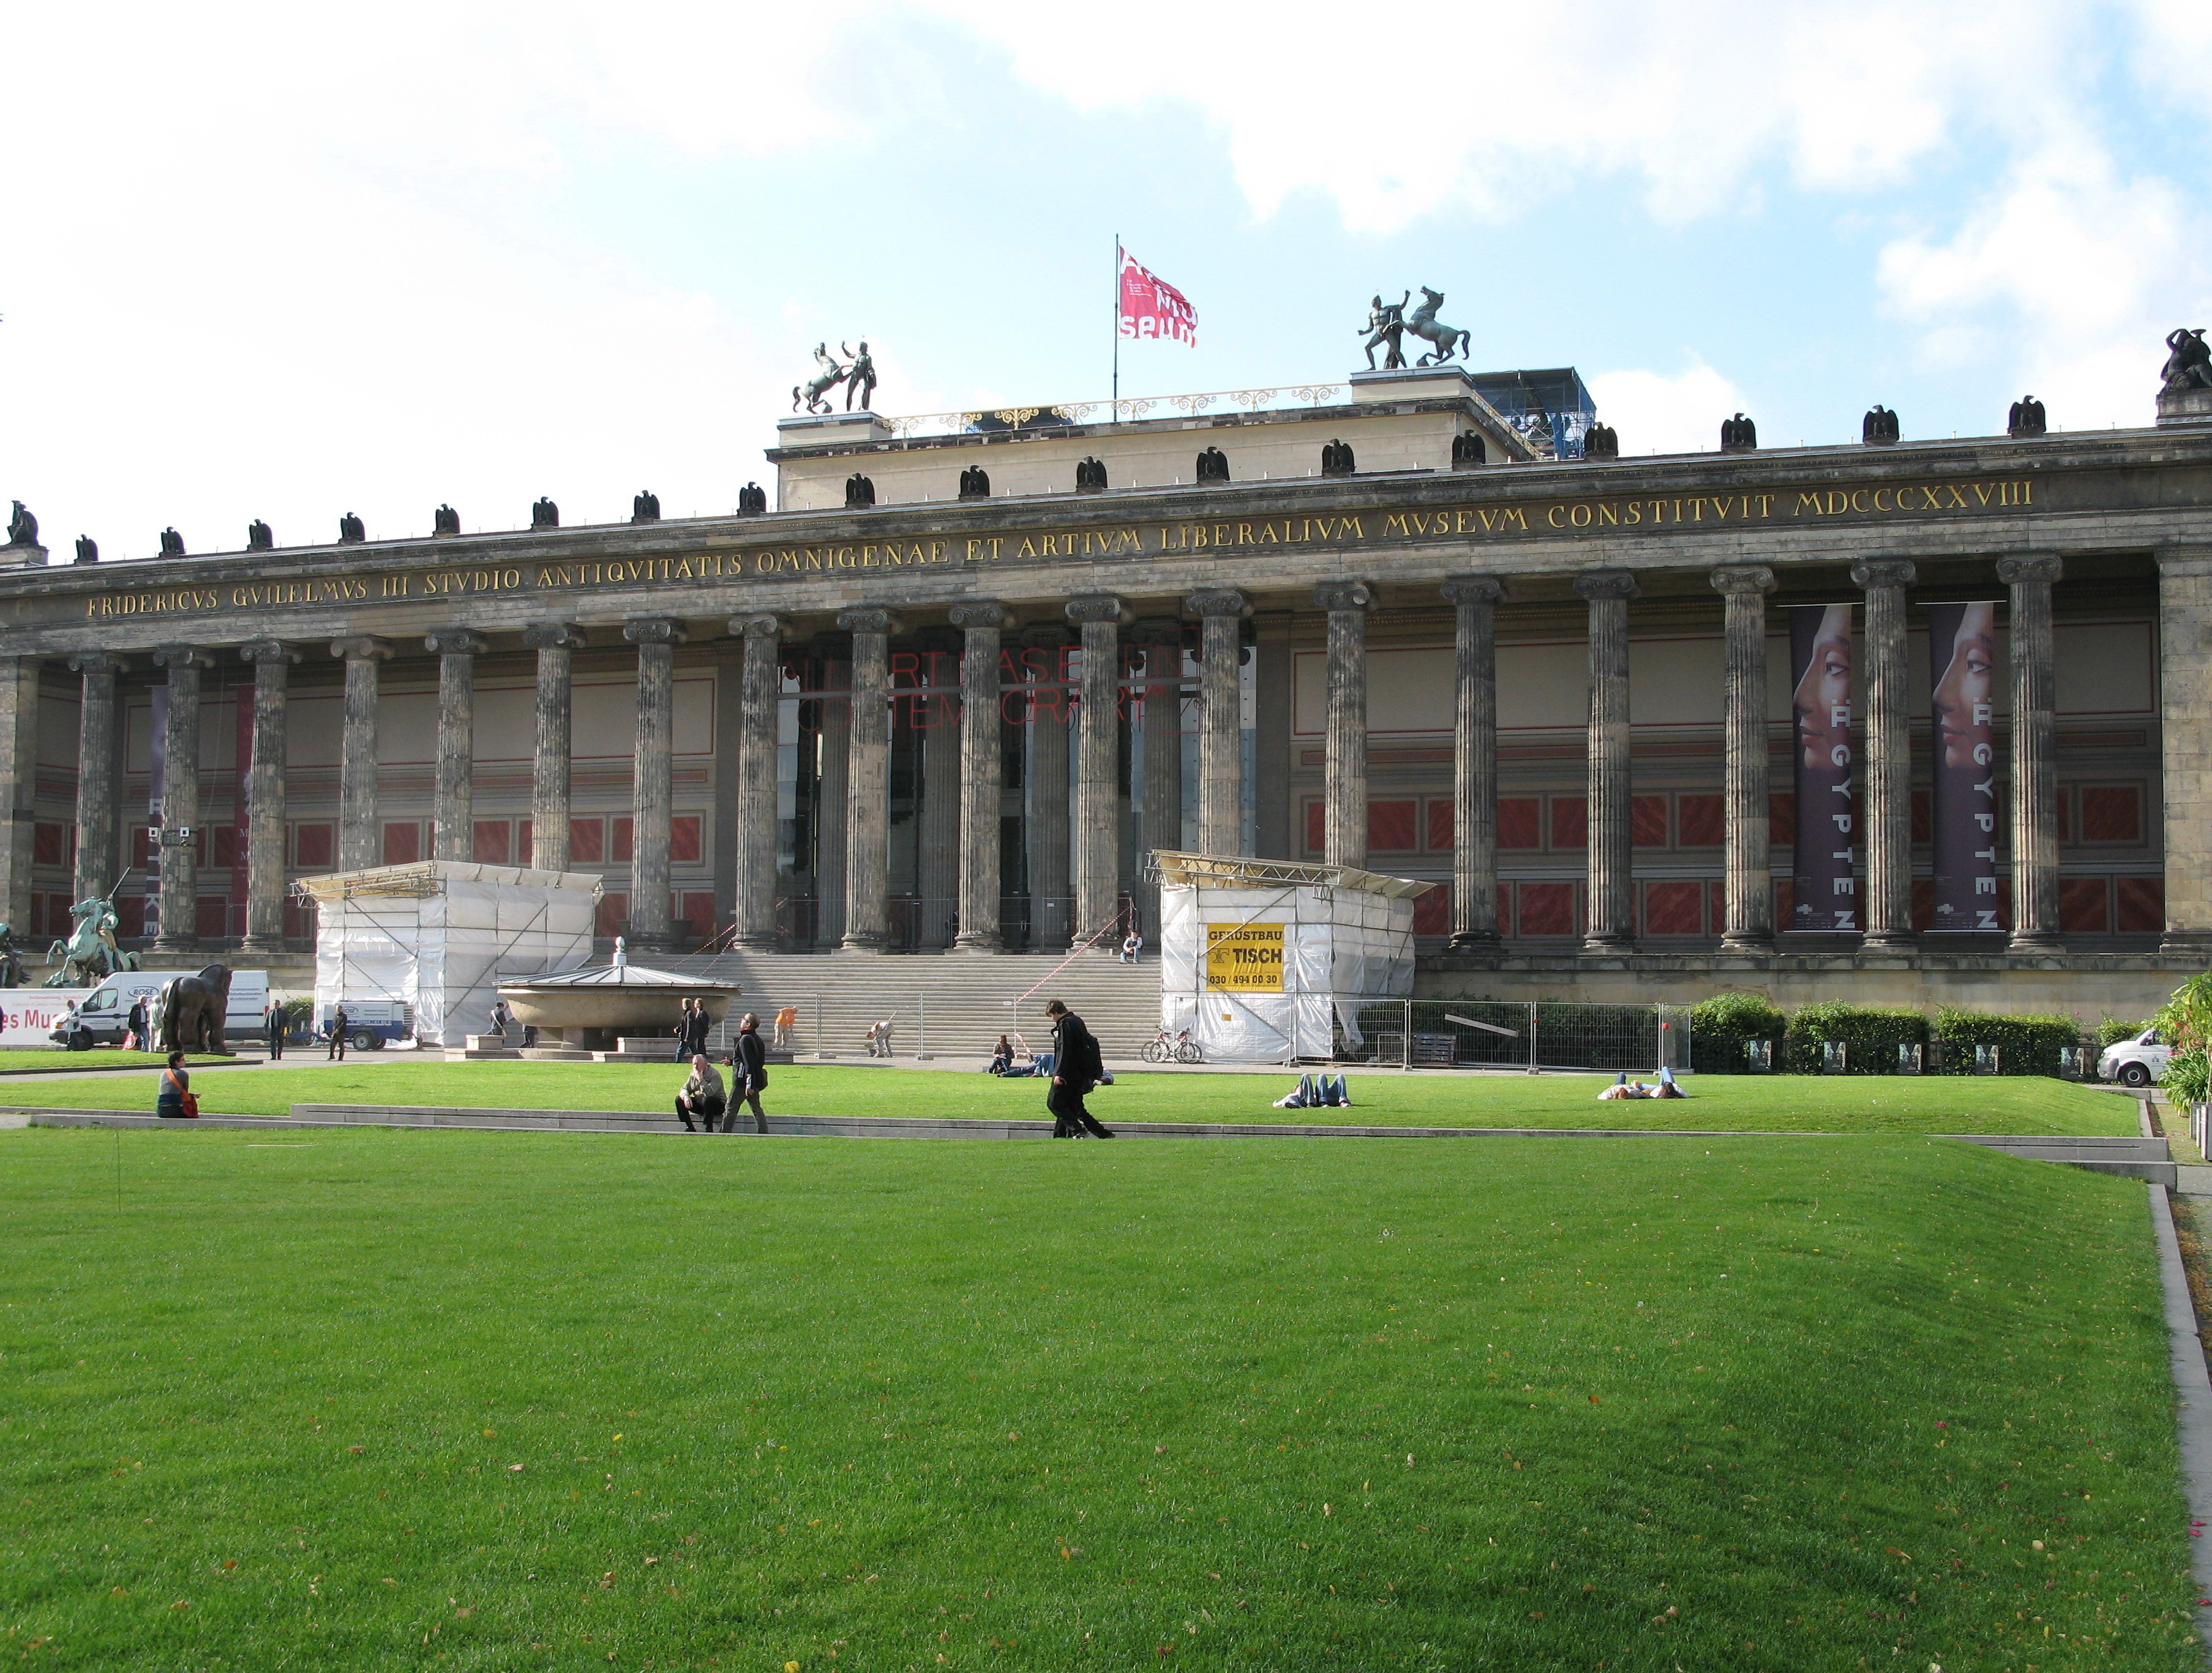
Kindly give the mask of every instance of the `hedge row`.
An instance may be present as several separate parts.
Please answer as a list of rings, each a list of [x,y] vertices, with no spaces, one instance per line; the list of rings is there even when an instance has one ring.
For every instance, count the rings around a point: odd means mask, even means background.
[[[1921,1046],[1923,1072],[1967,1075],[1977,1073],[1978,1046],[1998,1047],[2000,1072],[2008,1075],[2058,1075],[2063,1050],[2085,1044],[2081,1028],[2073,1017],[2062,1015],[1996,1015],[1944,1008],[1931,1018],[1919,1011],[1863,1007],[1837,1002],[1808,1004],[1788,1015],[1759,995],[1723,994],[1691,1008],[1692,1066],[1704,1072],[1743,1072],[1747,1067],[1746,1045],[1759,1040],[1771,1042],[1775,1069],[1794,1073],[1825,1073],[1829,1042],[1843,1043],[1847,1074],[1899,1073],[1900,1046]]]

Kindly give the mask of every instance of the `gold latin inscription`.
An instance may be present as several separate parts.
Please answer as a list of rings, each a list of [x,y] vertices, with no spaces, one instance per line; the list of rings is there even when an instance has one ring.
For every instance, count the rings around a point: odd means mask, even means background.
[[[1413,542],[1710,527],[1858,518],[1937,518],[2035,509],[2033,479],[2022,478],[1694,495],[1522,501],[1423,511],[1285,517],[988,535],[890,536],[872,542],[775,546],[675,556],[463,567],[98,593],[85,599],[84,614],[94,618],[205,613],[230,609],[450,598],[501,593],[584,592],[726,579],[1095,559],[1148,559],[1213,551],[1259,552],[1287,546],[1385,546]]]

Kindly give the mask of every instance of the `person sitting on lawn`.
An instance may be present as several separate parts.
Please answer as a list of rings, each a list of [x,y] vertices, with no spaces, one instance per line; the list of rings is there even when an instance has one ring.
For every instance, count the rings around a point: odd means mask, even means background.
[[[189,1075],[184,1067],[185,1054],[179,1050],[168,1053],[166,1067],[159,1077],[155,1114],[159,1119],[195,1118],[198,1114],[197,1100],[189,1093]]]
[[[1010,1072],[1013,1066],[1014,1049],[1008,1036],[1003,1034],[1000,1037],[988,1072],[996,1076],[1003,1076]]]
[[[702,1052],[691,1058],[691,1072],[674,1104],[685,1131],[716,1132],[726,1107],[724,1082],[720,1071]],[[695,1125],[695,1116],[701,1124]]]

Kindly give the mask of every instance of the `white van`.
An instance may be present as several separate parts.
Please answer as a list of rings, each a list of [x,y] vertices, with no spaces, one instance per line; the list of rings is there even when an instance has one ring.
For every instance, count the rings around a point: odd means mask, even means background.
[[[51,1039],[70,1050],[88,1050],[98,1046],[118,1046],[123,1043],[133,1003],[143,996],[150,1009],[161,986],[175,976],[198,973],[198,970],[164,969],[117,973],[85,993],[74,1013],[52,1029]],[[225,1042],[234,1052],[242,1043],[251,1043],[264,1038],[263,1015],[268,1002],[268,973],[262,970],[233,970],[225,1026]]]

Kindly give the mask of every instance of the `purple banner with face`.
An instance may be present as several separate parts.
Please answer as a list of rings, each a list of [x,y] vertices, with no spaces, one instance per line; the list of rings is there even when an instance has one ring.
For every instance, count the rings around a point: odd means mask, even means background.
[[[1793,908],[1787,929],[1801,931],[1857,931],[1863,929],[1856,881],[1856,808],[1852,789],[1851,726],[1854,647],[1854,606],[1836,604],[1791,607],[1790,613],[1793,687],[1796,825]]]
[[[1933,604],[1929,610],[1935,749],[1932,809],[1934,931],[1995,931],[1999,930],[1995,747],[1993,736],[1996,635],[1994,602]]]

